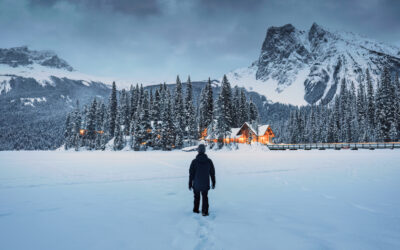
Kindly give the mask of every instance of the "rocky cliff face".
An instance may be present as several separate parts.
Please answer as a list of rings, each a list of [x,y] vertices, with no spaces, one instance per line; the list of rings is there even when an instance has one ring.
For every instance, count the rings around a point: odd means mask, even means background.
[[[338,85],[343,78],[348,82],[353,81],[357,84],[364,80],[366,69],[370,70],[373,78],[378,78],[381,71],[386,64],[394,70],[400,70],[400,48],[381,43],[350,33],[330,31],[314,23],[308,31],[297,30],[291,23],[280,27],[270,27],[267,31],[266,37],[262,45],[260,56],[249,68],[239,69],[229,73],[228,78],[235,84],[252,88],[264,94],[272,101],[297,104],[311,104],[319,102],[329,103],[338,91]]]

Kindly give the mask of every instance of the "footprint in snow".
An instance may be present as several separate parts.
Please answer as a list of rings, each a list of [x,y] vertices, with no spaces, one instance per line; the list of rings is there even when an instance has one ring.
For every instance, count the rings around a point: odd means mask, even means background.
[[[196,219],[198,223],[197,234],[199,238],[198,242],[194,249],[196,250],[207,249],[214,249],[215,247],[215,240],[214,235],[213,222],[216,216],[212,214],[206,217],[198,216],[197,215]]]

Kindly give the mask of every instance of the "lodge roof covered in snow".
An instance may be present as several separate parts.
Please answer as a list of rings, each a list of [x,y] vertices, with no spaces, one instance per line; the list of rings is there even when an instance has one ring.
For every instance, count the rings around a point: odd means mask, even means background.
[[[232,138],[237,138],[241,136],[241,131],[242,131],[244,127],[248,127],[256,136],[261,136],[265,135],[270,127],[268,124],[264,125],[257,125],[259,126],[255,128],[254,125],[248,124],[250,123],[245,122],[241,127],[235,128],[231,128],[231,130],[227,137]],[[214,124],[209,124],[211,125],[207,128],[208,132],[208,133],[205,139],[213,139],[217,138],[217,135],[215,131]]]

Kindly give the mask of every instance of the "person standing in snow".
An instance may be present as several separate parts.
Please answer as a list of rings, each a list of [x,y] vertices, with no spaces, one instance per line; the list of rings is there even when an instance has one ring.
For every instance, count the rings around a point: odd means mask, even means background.
[[[205,145],[201,143],[198,147],[198,154],[192,162],[190,166],[189,175],[189,191],[193,188],[194,196],[194,204],[193,213],[199,213],[200,197],[200,193],[202,197],[202,216],[208,216],[209,203],[208,202],[208,191],[210,188],[210,177],[212,182],[212,189],[214,189],[216,184],[215,173],[215,169],[212,161],[207,156],[205,153]]]

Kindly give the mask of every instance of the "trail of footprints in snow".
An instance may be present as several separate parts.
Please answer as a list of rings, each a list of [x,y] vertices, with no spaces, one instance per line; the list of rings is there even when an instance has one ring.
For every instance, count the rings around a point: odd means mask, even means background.
[[[215,215],[212,214],[207,217],[196,217],[196,219],[198,223],[197,234],[199,237],[198,242],[195,247],[194,249],[197,250],[210,249],[214,249],[215,247],[215,240],[214,235],[213,222],[215,219]]]

